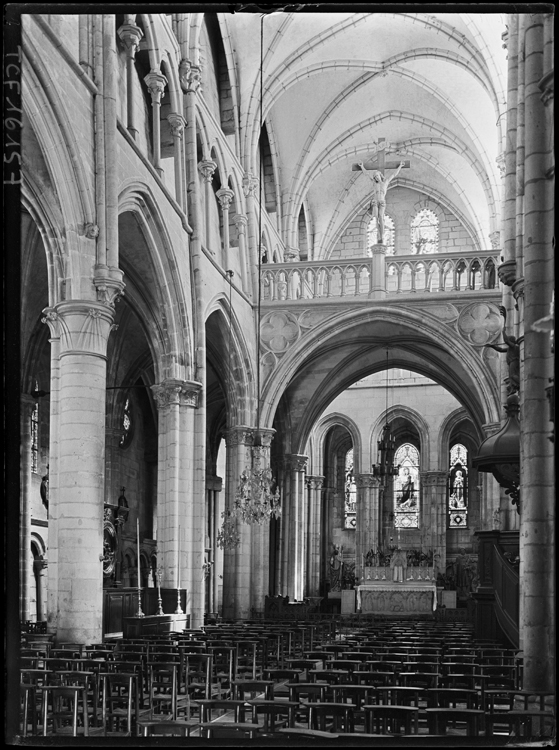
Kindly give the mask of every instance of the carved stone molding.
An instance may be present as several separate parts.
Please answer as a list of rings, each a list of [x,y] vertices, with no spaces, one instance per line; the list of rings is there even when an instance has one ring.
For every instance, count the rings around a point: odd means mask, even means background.
[[[89,222],[84,225],[84,234],[86,238],[91,239],[96,239],[99,234],[99,225]]]
[[[181,138],[186,125],[186,121],[184,117],[178,113],[171,113],[167,116],[167,120],[169,123],[171,128],[172,136]]]
[[[202,176],[205,182],[209,183],[210,182],[217,167],[217,163],[210,159],[206,159],[198,162],[198,171]]]
[[[258,187],[259,181],[253,174],[249,172],[243,178],[243,190],[245,197],[255,197]]]
[[[184,381],[176,379],[169,379],[157,385],[151,386],[151,389],[159,409],[164,409],[173,405],[184,406],[194,408],[198,408],[199,395],[202,385],[194,381]]]
[[[500,250],[500,231],[493,231],[489,236],[491,244],[492,250],[496,250],[496,251]]]
[[[447,478],[447,473],[443,471],[421,471],[420,474],[420,479],[423,486],[441,487],[441,486],[446,488]]]
[[[499,171],[501,179],[505,179],[506,169],[506,156],[505,152],[502,152],[497,156],[496,161]]]
[[[298,262],[300,259],[300,252],[298,248],[288,247],[284,252],[284,262]]]
[[[52,338],[60,338],[60,356],[80,353],[103,357],[106,357],[106,348],[114,317],[114,309],[108,304],[92,301],[79,301],[73,300],[59,303],[55,308],[44,308],[42,322],[48,325],[51,332]]]
[[[500,333],[502,326],[501,318],[497,309],[492,303],[474,303],[463,308],[460,313],[457,323],[458,331],[474,346],[484,346],[494,340]]]
[[[202,84],[202,70],[200,66],[193,64],[188,58],[183,58],[179,65],[179,78],[182,89],[186,93],[196,93]]]
[[[152,71],[143,78],[151,95],[153,103],[160,103],[163,94],[167,83],[167,78],[161,73],[157,71]]]

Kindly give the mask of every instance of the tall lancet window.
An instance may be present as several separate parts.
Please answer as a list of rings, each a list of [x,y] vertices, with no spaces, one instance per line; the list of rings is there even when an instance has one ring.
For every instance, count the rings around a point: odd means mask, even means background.
[[[411,223],[411,246],[410,250],[411,254],[432,254],[438,252],[439,240],[439,221],[435,213],[429,209],[423,209],[416,214]]]
[[[395,228],[393,219],[389,215],[385,214],[384,219],[384,234],[383,243],[387,248],[386,255],[395,255]],[[378,222],[376,217],[372,217],[369,222],[367,231],[368,239],[367,245],[369,249],[374,245],[378,243]]]
[[[344,497],[344,528],[349,529],[356,529],[356,488],[354,472],[354,461],[353,448],[346,453],[345,472]]]
[[[395,453],[394,462],[399,468],[399,472],[394,481],[394,528],[419,528],[420,493],[419,460],[419,452],[411,443],[405,443],[399,447]]]
[[[450,449],[450,467],[448,485],[448,502],[449,524],[449,528],[458,528],[467,527],[468,501],[468,451],[464,445],[457,443]]]

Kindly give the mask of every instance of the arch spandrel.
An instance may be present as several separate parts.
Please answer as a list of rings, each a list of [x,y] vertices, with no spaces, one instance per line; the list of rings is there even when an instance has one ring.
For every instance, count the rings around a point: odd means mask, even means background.
[[[450,325],[443,325],[434,318],[403,307],[380,306],[331,316],[321,322],[316,320],[311,336],[300,336],[267,372],[267,379],[262,390],[262,423],[270,427],[281,400],[293,414],[292,424],[297,425],[292,445],[303,448],[314,423],[328,404],[340,393],[357,380],[387,367],[392,368],[412,369],[442,385],[466,407],[473,422],[480,428],[482,424],[500,419],[499,386],[482,358],[482,348],[472,345]],[[388,364],[386,358],[387,346],[389,350]]]

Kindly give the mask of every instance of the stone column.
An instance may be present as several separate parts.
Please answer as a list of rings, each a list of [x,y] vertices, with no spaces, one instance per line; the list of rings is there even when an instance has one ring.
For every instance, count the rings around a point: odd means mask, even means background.
[[[223,593],[223,617],[227,619],[246,619],[250,617],[251,609],[251,586],[252,582],[251,559],[251,548],[252,526],[237,519],[235,525],[240,541],[239,547],[224,550]],[[225,436],[227,449],[226,511],[233,509],[237,490],[242,472],[252,467],[251,449],[254,443],[255,433],[253,428],[238,426],[228,430]]]
[[[540,86],[544,73],[544,28],[545,14],[533,13],[525,18],[525,106],[524,285],[524,371],[521,386],[521,473],[520,574],[521,585],[520,604],[520,635],[524,658],[524,689],[553,692],[555,679],[555,525],[554,456],[553,446],[549,439],[550,425],[546,389],[553,374],[553,355],[548,337],[533,329],[534,322],[548,315],[554,286],[553,221],[554,213],[552,136],[554,127],[548,118]]]
[[[158,71],[152,71],[144,77],[144,79],[152,98],[153,145],[153,165],[161,178],[163,172],[161,165],[161,148],[160,125],[160,115],[161,99],[164,92],[167,81],[166,77]]]
[[[380,538],[380,493],[381,479],[371,474],[359,474],[355,477],[357,492],[356,517],[356,574],[359,580],[364,577],[363,556],[371,549],[378,553]]]
[[[57,588],[54,602],[49,591],[49,600],[54,609],[49,612],[49,622],[55,626],[58,640],[83,643],[97,642],[102,636],[102,574],[106,380],[106,350],[114,314],[113,307],[98,302],[73,300],[59,303],[55,308],[45,308],[45,319],[54,337],[60,339],[58,372],[59,392],[53,401],[57,402],[59,443],[57,459],[49,489],[49,516],[54,515],[56,520],[52,536],[49,522],[49,553],[57,551]]]
[[[386,274],[385,261],[387,249],[386,245],[380,244],[376,244],[371,247],[372,254],[371,273],[372,277],[369,297],[373,299],[384,299],[386,296]]]
[[[306,553],[306,517],[307,501],[305,489],[305,469],[308,457],[298,454],[293,454],[286,457],[286,484],[289,488],[289,496],[287,500],[290,508],[288,526],[284,526],[286,532],[284,540],[285,558],[287,565],[287,595],[298,601],[302,601],[304,592]]]
[[[192,629],[203,625],[204,604],[203,568],[205,544],[205,506],[193,491],[194,481],[194,447],[197,438],[194,423],[201,386],[198,382],[169,379],[151,388],[159,409],[158,432],[159,457],[158,466],[157,530],[158,562],[163,570],[162,584],[169,587],[185,589],[187,593],[187,611],[190,615]]]
[[[434,558],[438,572],[444,573],[446,569],[446,542],[447,520],[447,473],[443,471],[424,471],[419,473],[423,489],[422,496],[422,506],[420,512],[420,520],[422,532],[422,547],[432,549],[434,555],[440,555]]]
[[[209,612],[218,613],[217,579],[217,571],[221,566],[218,565],[217,533],[220,519],[219,510],[219,494],[222,489],[222,479],[217,476],[208,476],[206,480],[207,504],[208,521],[207,526],[210,554],[209,560],[212,564],[209,574],[208,599],[207,605]]]
[[[228,188],[221,187],[216,194],[222,210],[222,225],[223,231],[222,235],[223,253],[222,261],[224,269],[229,269],[229,245],[230,241],[229,224],[229,208],[234,197],[234,192]]]
[[[306,476],[306,482],[308,497],[308,507],[309,511],[308,516],[309,520],[307,534],[307,560],[306,593],[309,596],[315,597],[320,595],[320,561],[321,553],[320,546],[321,530],[322,508],[322,489],[324,481],[324,476]]]
[[[239,242],[239,263],[241,271],[242,287],[245,292],[249,292],[248,283],[249,274],[247,270],[247,265],[249,262],[247,250],[247,241],[246,234],[248,222],[247,217],[242,214],[234,214],[232,217],[238,232]]]
[[[42,557],[34,560],[34,570],[36,581],[37,607],[37,621],[44,621],[46,618],[45,606],[46,602],[46,577],[48,562],[46,558]]]
[[[198,163],[198,172],[202,175],[204,182],[204,203],[205,207],[204,228],[204,237],[206,249],[214,254],[210,247],[210,236],[211,223],[210,202],[212,198],[212,193],[211,184],[213,175],[217,167],[216,163],[208,158]]]
[[[252,583],[251,590],[251,608],[257,613],[264,614],[265,597],[269,594],[270,539],[270,523],[265,521],[262,525],[256,524],[252,526],[251,551]],[[270,468],[270,449],[275,430],[261,428],[257,431],[260,439],[260,445],[252,448],[253,469],[258,470],[265,470]]]
[[[182,141],[184,129],[186,124],[185,118],[181,115],[177,113],[171,113],[166,117],[170,125],[174,144],[174,161],[175,183],[175,193],[176,201],[185,212],[186,208],[183,191],[184,178]]]
[[[250,173],[247,173],[243,178],[243,192],[245,196],[247,204],[248,234],[248,261],[252,270],[252,286],[251,295],[253,299],[258,295],[259,285],[259,265],[258,250],[260,239],[258,236],[258,227],[256,223],[256,193],[259,187],[259,180]]]
[[[26,394],[22,394],[20,399],[21,419],[21,463],[20,532],[19,566],[20,576],[20,621],[24,622],[30,619],[29,585],[31,572],[29,563],[31,551],[31,501],[32,479],[32,431],[31,426],[32,414],[37,402],[34,398]]]
[[[125,23],[116,30],[126,49],[127,98],[127,128],[132,137],[135,139],[138,132],[135,122],[134,109],[134,91],[135,69],[134,63],[135,59],[135,54],[144,35],[141,28],[132,23]]]
[[[105,492],[104,494],[105,502],[115,504],[117,499],[120,494],[120,453],[119,448],[122,435],[122,429],[114,428],[107,428],[105,432]]]

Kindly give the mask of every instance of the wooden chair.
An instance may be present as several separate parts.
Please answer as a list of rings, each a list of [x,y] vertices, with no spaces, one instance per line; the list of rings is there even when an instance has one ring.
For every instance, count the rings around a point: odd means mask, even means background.
[[[377,703],[380,705],[399,705],[419,707],[420,700],[426,691],[423,688],[415,686],[381,686],[376,688]]]
[[[449,708],[457,708],[461,707],[471,709],[479,709],[481,703],[479,694],[477,690],[453,688],[432,688],[424,691],[424,695],[427,701],[427,707],[432,708],[440,707]]]
[[[259,717],[263,715],[264,719],[261,729],[264,733],[272,733],[281,727],[295,727],[296,711],[299,707],[299,701],[281,700],[276,699],[271,700],[261,699],[248,700],[247,703],[251,709],[252,722],[259,725]]]
[[[212,695],[212,658],[211,654],[189,653],[181,653],[182,660],[181,671],[181,679],[178,691],[182,693],[184,687],[184,700],[181,707],[184,707],[187,721],[191,718],[192,708],[197,706],[197,699],[208,700],[215,696]]]
[[[105,735],[109,732],[123,733],[127,736],[133,736],[136,732],[137,723],[139,716],[139,692],[140,678],[136,672],[122,673],[102,673],[102,722]]]
[[[202,699],[197,702],[200,709],[200,723],[210,723],[216,720],[225,714],[232,712],[233,721],[236,723],[244,723],[244,710],[247,701],[228,698],[226,699]]]
[[[174,662],[148,662],[149,707],[151,719],[154,719],[156,714],[168,714],[171,720],[176,720],[177,714],[178,672],[179,668],[179,664]]]
[[[245,739],[256,739],[259,733],[259,729],[258,725],[251,723],[217,722],[211,723],[203,723],[199,725],[200,729],[200,736],[205,739],[234,739],[238,740]]]
[[[138,734],[145,737],[168,736],[175,736],[186,737],[190,736],[192,731],[199,728],[199,723],[195,721],[176,720],[172,721],[150,720],[142,720],[138,722]]]
[[[308,725],[309,729],[339,733],[354,732],[354,713],[355,705],[348,703],[320,702],[313,702],[308,704],[308,714],[309,712]]]
[[[89,736],[89,731],[86,688],[82,685],[47,685],[36,689],[43,693],[42,710],[42,736],[49,734],[66,734],[75,737],[79,734]]]
[[[484,715],[483,710],[460,708],[446,707],[426,708],[425,710],[430,734],[439,735],[446,735],[449,723],[456,727],[456,724],[465,725],[459,729],[462,734],[465,727],[466,736],[478,736]]]
[[[419,710],[417,707],[397,705],[369,705],[364,706],[365,718],[365,732],[372,734],[404,735],[418,734],[419,714]]]
[[[33,684],[20,682],[20,723],[22,735],[25,738],[29,733],[34,736],[37,732],[37,725],[36,687]]]

